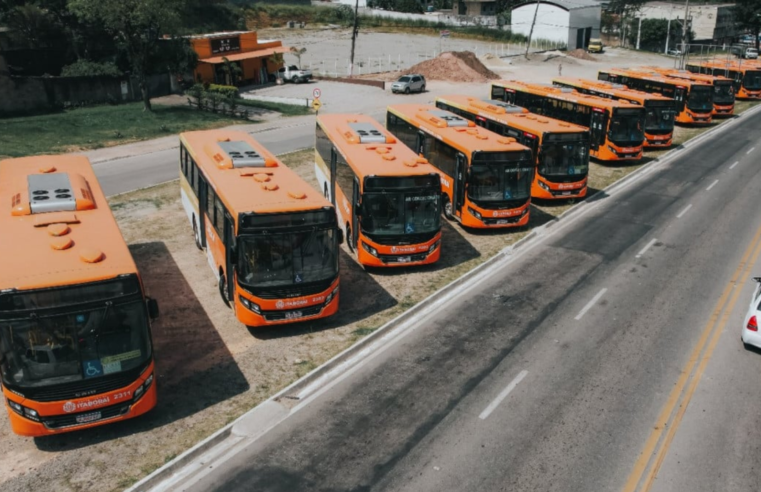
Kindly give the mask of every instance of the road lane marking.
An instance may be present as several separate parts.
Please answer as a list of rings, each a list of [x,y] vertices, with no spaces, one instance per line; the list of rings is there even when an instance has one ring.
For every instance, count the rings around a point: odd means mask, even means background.
[[[755,261],[761,251],[761,227],[759,227],[754,237],[744,253],[741,260],[719,299],[712,314],[704,328],[698,341],[687,363],[668,398],[642,450],[624,487],[622,492],[647,491],[651,487],[681,418],[681,414],[677,413],[673,422],[669,423],[677,405],[681,403],[680,412],[687,407],[697,382],[693,382],[683,399],[682,396],[694,370],[700,360],[701,366],[708,360],[715,345],[714,341],[722,331],[726,318],[732,310],[741,289],[735,289],[746,280]],[[712,331],[714,336],[708,349],[703,353]],[[649,466],[650,470],[640,489],[639,486]],[[699,369],[700,373],[694,373],[698,380],[703,371]],[[723,311],[722,323],[716,324]],[[732,304],[724,311],[728,301]],[[702,352],[703,360],[699,359]],[[660,442],[661,447],[656,451]],[[730,297],[734,290],[734,296]]]
[[[729,168],[730,170],[737,166],[739,163],[739,161],[737,161],[733,163]]]
[[[528,370],[522,370],[508,385],[489,405],[479,416],[480,420],[485,420],[499,405],[509,394],[525,377],[528,374]]]
[[[711,185],[709,185],[706,189],[706,191],[708,191],[712,189],[719,181],[717,178]]]
[[[751,153],[755,150],[755,147],[753,147],[747,151],[746,154],[747,155]]]
[[[604,295],[608,288],[602,288],[595,297],[592,298],[582,309],[579,313],[575,318],[576,321],[580,320],[593,305]]]
[[[688,211],[689,211],[692,206],[692,204],[688,204],[676,217],[676,218],[680,218]]]
[[[646,244],[643,248],[636,256],[636,258],[640,258],[643,254],[645,254],[649,248],[653,246],[657,241],[658,240],[654,237],[651,241]],[[685,211],[685,213],[687,209],[689,209],[689,205],[688,207]]]

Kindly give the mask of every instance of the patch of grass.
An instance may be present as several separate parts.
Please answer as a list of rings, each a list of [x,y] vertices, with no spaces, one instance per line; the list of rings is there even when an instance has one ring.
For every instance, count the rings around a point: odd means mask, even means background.
[[[184,107],[154,105],[154,112],[144,112],[142,103],[130,103],[121,105],[108,105],[68,110],[51,114],[6,118],[0,119],[0,155],[11,157],[51,153],[59,153],[104,147],[160,137],[185,131],[215,128],[242,123],[241,120]]]
[[[278,112],[285,116],[299,116],[311,114],[312,110],[308,107],[304,106],[273,102],[247,99],[241,98],[237,100],[238,105],[248,107],[263,109],[265,110]]]
[[[366,336],[372,333],[378,329],[378,327],[377,326],[369,327],[363,327],[361,326],[351,332],[352,335],[358,338],[361,338]]]

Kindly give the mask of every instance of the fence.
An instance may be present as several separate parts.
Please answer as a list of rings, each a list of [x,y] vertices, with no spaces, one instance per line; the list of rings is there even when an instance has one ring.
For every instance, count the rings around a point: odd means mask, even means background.
[[[437,23],[454,27],[461,27],[478,26],[483,27],[498,28],[497,16],[471,16],[452,14],[435,13],[423,14],[406,13],[366,8],[360,10],[361,15],[376,17],[387,18],[422,21],[429,22],[433,24]]]

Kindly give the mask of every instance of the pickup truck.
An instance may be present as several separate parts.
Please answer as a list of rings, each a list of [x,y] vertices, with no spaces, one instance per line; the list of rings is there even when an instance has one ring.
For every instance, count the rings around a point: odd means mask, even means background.
[[[312,79],[312,74],[311,70],[307,70],[299,69],[297,66],[294,65],[286,67],[283,67],[278,70],[277,76],[287,83],[289,81],[295,83],[306,82]]]

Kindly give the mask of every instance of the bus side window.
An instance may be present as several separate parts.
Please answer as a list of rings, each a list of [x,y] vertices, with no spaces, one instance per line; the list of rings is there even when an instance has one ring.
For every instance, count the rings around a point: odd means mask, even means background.
[[[224,206],[217,196],[214,203],[215,205],[215,214],[214,227],[221,238],[224,231],[224,222],[225,210]]]
[[[206,211],[210,221],[213,225],[215,222],[215,204],[216,195],[214,191],[211,187],[208,187],[207,192],[207,198]]]

